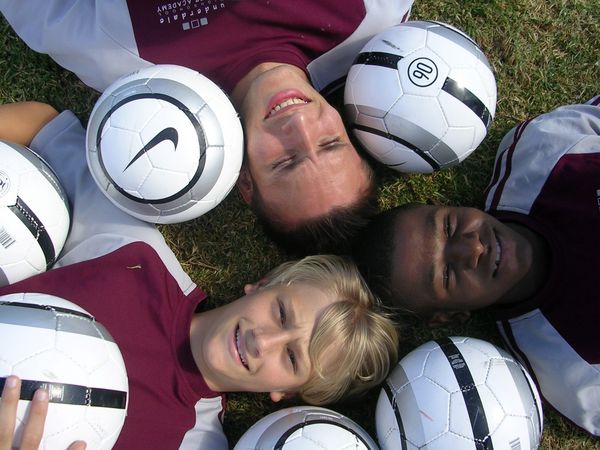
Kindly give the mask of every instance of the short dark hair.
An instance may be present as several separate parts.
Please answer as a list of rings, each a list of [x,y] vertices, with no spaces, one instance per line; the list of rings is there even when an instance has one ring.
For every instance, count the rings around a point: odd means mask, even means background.
[[[362,196],[351,205],[333,208],[327,213],[318,217],[308,219],[297,225],[292,227],[270,214],[258,190],[254,189],[251,203],[251,207],[267,236],[283,249],[295,256],[303,256],[316,253],[345,254],[350,253],[351,241],[361,229],[369,223],[370,219],[379,212],[376,180],[373,170],[363,158],[363,165],[367,173],[368,185]]]
[[[352,247],[352,256],[366,282],[372,290],[381,300],[385,304],[389,306],[395,306],[392,282],[393,258],[395,247],[395,226],[399,216],[402,212],[420,205],[417,203],[408,203],[383,211],[374,217],[371,221],[357,236]]]

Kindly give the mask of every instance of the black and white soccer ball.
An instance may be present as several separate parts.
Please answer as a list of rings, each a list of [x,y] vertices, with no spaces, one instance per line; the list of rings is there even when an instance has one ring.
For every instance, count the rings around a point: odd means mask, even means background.
[[[16,431],[13,444],[20,442],[23,426],[33,394],[40,386],[49,392],[49,406],[40,450],[64,450],[75,440],[86,440],[88,450],[108,450],[115,444],[125,420],[128,401],[128,381],[125,366],[119,348],[106,329],[82,308],[64,299],[50,295],[34,293],[4,295],[0,299],[0,390],[9,375],[17,375],[22,381],[21,398],[18,404]]]
[[[540,397],[533,381],[521,364],[503,350],[488,342],[470,337],[450,337],[427,342],[405,356],[387,379],[379,397],[376,409],[376,426],[378,439],[382,450],[400,449],[455,450],[526,450],[538,448],[543,428],[543,417]]]
[[[378,446],[365,430],[353,421],[340,413],[325,408],[312,406],[297,406],[279,410],[264,417],[257,422],[243,435],[233,449],[236,450],[378,450]]]
[[[176,65],[156,65],[137,71],[118,80],[107,88],[94,106],[87,128],[87,160],[92,175],[102,191],[115,206],[142,220],[154,223],[176,223],[196,218],[217,206],[232,189],[239,175],[243,157],[243,134],[240,120],[227,95],[213,82],[196,71]]]
[[[66,194],[54,172],[42,158],[28,148],[17,144],[0,141],[0,287],[16,282],[42,272],[53,265],[64,245],[68,234],[71,220],[69,203]]]
[[[476,43],[463,32],[447,24],[429,21],[410,21],[385,30],[374,37],[364,46],[348,73],[344,98],[346,116],[358,140],[373,157],[387,166],[401,172],[416,173],[427,173],[453,166],[467,158],[479,145],[485,137],[494,117],[497,95],[495,78],[487,58]]]

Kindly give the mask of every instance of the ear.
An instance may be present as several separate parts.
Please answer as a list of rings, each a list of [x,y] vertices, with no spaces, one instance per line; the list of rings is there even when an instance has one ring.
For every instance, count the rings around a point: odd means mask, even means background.
[[[271,400],[276,403],[282,400],[287,399],[285,400],[292,398],[296,395],[295,393],[289,394],[291,393],[281,392],[271,392],[270,395]]]
[[[243,199],[246,204],[250,204],[252,199],[253,193],[253,181],[249,169],[244,164],[240,170],[239,176],[237,182],[237,186],[240,193]]]
[[[470,311],[447,311],[445,312],[437,312],[432,315],[427,321],[428,326],[432,328],[440,327],[448,324],[451,322],[456,322],[463,323],[467,321],[470,317]]]
[[[249,283],[244,285],[244,293],[247,295],[253,294],[258,288],[258,284],[256,283]]]
[[[266,285],[269,280],[266,278],[262,278],[262,279],[255,283],[249,283],[244,286],[244,293],[247,295],[255,293],[256,291]]]

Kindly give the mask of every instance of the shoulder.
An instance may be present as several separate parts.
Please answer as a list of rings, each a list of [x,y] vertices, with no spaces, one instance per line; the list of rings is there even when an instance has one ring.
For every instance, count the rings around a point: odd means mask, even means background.
[[[325,96],[332,95],[337,92],[343,84],[346,76],[356,56],[369,39],[385,29],[408,20],[414,0],[364,0],[365,15],[357,28],[342,42],[327,52],[312,61],[307,68],[314,86]]]
[[[506,151],[518,147],[533,147],[548,154],[560,154],[586,151],[578,148],[572,148],[578,141],[587,136],[598,138],[600,134],[598,126],[600,125],[600,95],[582,104],[565,105],[526,121],[513,128],[504,138],[499,147],[497,156]]]
[[[500,143],[496,156],[491,180],[485,194],[485,210],[503,208],[526,214],[535,199],[560,161],[567,155],[571,162],[580,160],[600,160],[600,109],[598,105],[600,97],[596,97],[593,103],[566,105],[521,123],[508,132]]]

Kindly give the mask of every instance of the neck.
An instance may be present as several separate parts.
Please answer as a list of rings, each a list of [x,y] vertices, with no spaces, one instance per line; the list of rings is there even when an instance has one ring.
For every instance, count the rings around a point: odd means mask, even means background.
[[[197,367],[209,388],[214,391],[219,391],[218,387],[214,382],[214,381],[207,378],[207,371],[203,370],[205,364],[203,354],[203,349],[204,343],[207,338],[206,333],[207,325],[206,327],[207,321],[210,322],[212,316],[211,312],[215,310],[213,309],[193,315],[190,327],[190,345],[192,356]]]
[[[529,228],[520,224],[511,222],[505,224],[518,233],[529,242],[532,251],[531,266],[528,272],[519,283],[504,296],[498,303],[505,304],[522,302],[534,296],[543,286],[546,283],[551,263],[551,254],[549,246],[545,238]]]

